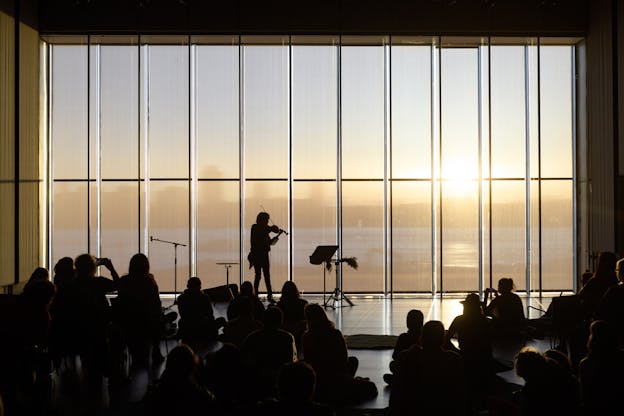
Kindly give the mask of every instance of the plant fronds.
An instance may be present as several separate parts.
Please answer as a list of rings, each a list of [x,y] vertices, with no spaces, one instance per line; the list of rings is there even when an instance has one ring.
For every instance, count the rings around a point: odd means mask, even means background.
[[[347,263],[350,267],[357,270],[359,265],[358,266],[357,258],[355,257],[351,257],[347,258],[343,258],[342,260]]]

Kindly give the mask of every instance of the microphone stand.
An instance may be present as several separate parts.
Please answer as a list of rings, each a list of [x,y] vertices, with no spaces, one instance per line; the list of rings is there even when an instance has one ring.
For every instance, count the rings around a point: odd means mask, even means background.
[[[156,238],[152,236],[150,236],[150,241],[154,241],[163,243],[173,245],[174,249],[174,305],[177,300],[177,250],[178,246],[186,247],[186,244],[179,243],[177,242],[164,240]]]

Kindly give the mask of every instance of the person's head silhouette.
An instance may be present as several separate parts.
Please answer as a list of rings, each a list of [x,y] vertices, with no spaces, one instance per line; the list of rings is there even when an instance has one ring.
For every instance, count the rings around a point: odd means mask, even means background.
[[[88,254],[82,254],[77,257],[74,262],[77,276],[80,277],[94,277],[96,272],[96,263],[95,259],[92,255]]]
[[[57,261],[54,267],[54,271],[55,275],[59,275],[66,276],[70,275],[74,273],[74,262],[72,258],[68,257],[63,257]]]
[[[429,321],[422,327],[421,341],[423,349],[429,351],[441,350],[444,340],[445,332],[444,325],[439,321]]]
[[[245,281],[241,284],[240,289],[240,293],[242,296],[246,296],[251,297],[255,296],[253,284],[249,281]]]
[[[136,253],[131,259],[129,265],[129,276],[147,276],[150,270],[150,266],[148,258],[142,253]]]
[[[331,328],[334,328],[334,324],[327,316],[324,309],[318,304],[314,303],[312,304],[308,304],[305,308],[305,314],[308,325],[309,330],[313,332],[325,331]]]
[[[513,279],[509,278],[500,278],[498,282],[498,292],[501,294],[511,293],[512,292],[514,288],[514,284]]]
[[[263,225],[268,225],[268,224],[270,217],[268,213],[266,212],[259,212],[256,219],[256,224]]]
[[[200,291],[201,289],[201,280],[197,277],[192,277],[188,279],[187,284],[187,289],[190,291]]]
[[[195,375],[196,369],[199,363],[199,359],[190,347],[184,344],[182,344],[177,346],[168,354],[164,371],[162,377],[163,380],[180,382],[191,381]]]
[[[282,289],[282,299],[286,301],[291,300],[297,299],[300,297],[300,293],[295,283],[291,281],[287,281],[283,284]]]
[[[544,376],[546,369],[546,359],[543,355],[533,348],[524,346],[516,356],[515,361],[515,370],[517,375],[528,381],[537,380]]]
[[[282,311],[279,308],[271,306],[265,311],[264,316],[263,322],[265,329],[270,330],[276,330],[282,325],[283,317]]]
[[[471,293],[466,296],[465,300],[460,302],[463,304],[464,315],[470,316],[479,315],[481,314],[481,302],[477,293]]]
[[[316,375],[312,367],[308,364],[302,361],[285,364],[280,371],[277,382],[278,386],[279,398],[284,402],[292,404],[304,404],[312,402],[316,381]]]
[[[424,318],[423,313],[419,310],[413,309],[408,312],[406,319],[407,329],[410,331],[419,333],[422,330]]]

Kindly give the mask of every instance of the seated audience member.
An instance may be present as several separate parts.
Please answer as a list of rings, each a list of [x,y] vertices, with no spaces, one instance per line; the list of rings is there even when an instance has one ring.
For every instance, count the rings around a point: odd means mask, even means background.
[[[243,364],[241,350],[233,344],[225,343],[222,347],[213,354],[209,354],[206,358],[206,371],[202,378],[205,379],[208,387],[215,395],[219,408],[224,409],[237,410],[242,406],[248,402],[248,397],[250,382]]]
[[[443,349],[445,332],[443,324],[438,321],[428,321],[422,329],[422,346],[416,345],[400,353],[397,357],[390,398],[390,415],[397,415],[428,414],[453,415],[466,414],[467,408],[462,358],[459,354]]]
[[[575,415],[579,413],[581,404],[579,383],[573,372],[569,358],[563,353],[554,349],[549,349],[544,354],[547,362],[548,378],[552,381],[549,387],[553,400],[557,403],[558,413],[569,415]]]
[[[108,332],[111,321],[111,314],[110,305],[105,295],[116,290],[119,277],[110,259],[105,258],[99,259],[97,263],[95,258],[89,254],[82,254],[75,259],[76,277],[75,287],[77,303],[78,325],[76,332],[78,330],[80,354],[83,366],[91,376],[96,378],[109,370]],[[101,276],[95,276],[98,264],[106,267],[111,272],[112,280]]]
[[[195,277],[191,277],[187,283],[187,288],[177,299],[177,303],[180,316],[179,329],[178,335],[182,341],[190,345],[200,346],[212,341],[216,340],[219,328],[223,325],[222,319],[215,320],[212,304],[210,297],[201,290],[201,282],[199,278]]]
[[[463,302],[463,314],[455,318],[449,327],[447,335],[446,348],[455,349],[450,339],[456,335],[459,346],[458,351],[463,358],[470,401],[473,409],[482,408],[495,371],[492,352],[492,335],[489,319],[483,315],[481,303],[478,294],[470,293]]]
[[[618,280],[616,274],[616,257],[614,253],[608,252],[603,252],[600,255],[595,273],[591,279],[581,289],[578,293],[579,301],[581,305],[583,316],[586,320],[592,318],[598,307],[598,306],[606,292],[612,287],[618,285]]]
[[[183,415],[187,416],[198,415],[214,414],[215,400],[213,394],[198,382],[197,377],[199,366],[199,359],[189,346],[179,345],[172,350],[167,357],[165,369],[158,383],[153,390],[148,391],[144,400],[146,410],[146,414],[158,416]]]
[[[39,267],[34,270],[26,284],[21,295],[22,311],[19,318],[22,322],[22,329],[21,333],[22,339],[25,348],[47,348],[49,326],[50,322],[49,306],[55,295],[55,287],[49,280],[49,275],[47,269]]]
[[[410,348],[414,345],[420,345],[420,338],[423,325],[424,317],[421,311],[413,309],[408,312],[406,320],[408,331],[399,335],[397,342],[394,348],[392,356],[393,360],[396,360],[401,352]],[[397,361],[391,361],[389,366],[391,373],[383,375],[383,379],[387,384],[391,384],[392,378],[392,373],[394,373],[394,366]]]
[[[252,373],[252,377],[256,382],[256,390],[258,399],[275,394],[277,375],[282,365],[296,361],[297,357],[297,352],[294,339],[290,333],[281,329],[282,321],[282,311],[276,307],[270,307],[265,311],[263,323],[264,327],[251,333],[244,341],[242,347],[243,358]]]
[[[517,355],[515,361],[515,370],[517,375],[526,381],[519,394],[520,415],[537,415],[572,414],[576,413],[562,413],[565,411],[576,408],[574,396],[566,396],[561,394],[567,386],[561,386],[555,384],[562,381],[559,377],[561,374],[558,362],[545,356],[531,347],[524,347]]]
[[[596,313],[594,314],[594,318],[598,320],[603,320],[609,322],[618,335],[620,348],[624,348],[624,264],[618,267],[618,278],[620,282],[619,284],[608,289],[598,306]],[[624,263],[624,259],[617,262],[619,264]]]
[[[49,305],[55,293],[54,285],[48,280],[48,271],[43,268],[37,268],[32,274],[23,291],[15,300],[15,307],[7,318],[14,321],[16,331],[3,338],[1,342],[9,344],[8,356],[2,357],[1,361],[8,359],[14,363],[9,364],[0,362],[0,373],[6,372],[8,376],[13,376],[12,382],[17,384],[16,392],[19,391],[21,397],[16,398],[20,403],[21,410],[14,413],[44,414],[46,399],[50,390],[52,368],[46,350],[48,343],[48,334],[50,323]],[[7,397],[12,403],[16,399]],[[6,375],[0,375],[0,384],[2,379]],[[6,389],[0,387],[0,392]]]
[[[345,340],[341,332],[335,328],[334,324],[327,316],[323,308],[317,304],[310,304],[305,308],[305,313],[308,324],[308,331],[303,335],[302,344],[304,360],[309,363],[316,372],[317,378],[316,398],[321,402],[342,403],[357,403],[377,396],[377,390],[374,384],[366,379],[354,378],[359,364],[357,358],[348,356]]]
[[[242,302],[247,302],[251,300],[253,316],[256,320],[262,321],[265,308],[263,304],[254,291],[253,284],[249,281],[244,281],[240,287],[240,291],[234,299],[230,303],[228,306],[226,315],[228,320],[231,320],[237,318],[239,313],[239,304]]]
[[[492,351],[491,330],[489,320],[483,315],[480,300],[477,294],[473,293],[467,295],[466,299],[460,303],[463,303],[463,314],[455,318],[452,322],[448,330],[446,347],[451,347],[450,338],[456,336],[459,344],[459,351],[464,360],[466,371],[469,378],[476,377],[481,378],[488,375],[492,368]]]
[[[586,414],[597,415],[619,415],[622,411],[621,395],[624,390],[624,352],[618,348],[618,337],[612,325],[605,321],[596,321],[591,324],[588,345],[588,355],[579,364],[579,375],[583,403]]]
[[[260,414],[283,416],[299,415],[304,416],[330,416],[335,414],[331,408],[317,404],[313,400],[316,380],[316,376],[311,366],[304,362],[300,361],[284,365],[281,369],[278,378],[278,393],[279,401],[265,405],[261,409]]]
[[[47,269],[41,267],[37,267],[32,273],[24,287],[23,293],[27,293],[34,288],[40,289],[44,285],[48,290],[52,284],[49,278],[49,273]]]
[[[586,271],[582,273],[580,279],[579,290],[586,285],[593,276],[593,273],[587,270]]]
[[[57,290],[62,287],[66,285],[75,283],[76,276],[75,273],[74,262],[71,257],[63,257],[57,261],[54,267],[54,272],[53,283],[57,286]]]
[[[150,346],[154,347],[152,353],[155,362],[163,359],[159,349],[161,316],[162,312],[158,286],[153,276],[150,272],[150,264],[148,259],[144,254],[138,253],[133,256],[130,261],[127,275],[121,277],[118,283],[118,293],[116,305],[119,309],[118,321],[122,330],[125,341],[132,360],[132,368],[146,368],[148,364],[149,350]]]
[[[262,323],[254,318],[252,311],[253,305],[253,300],[247,297],[246,301],[239,302],[238,309],[238,317],[227,322],[224,328],[222,341],[233,344],[240,348],[248,335],[257,330],[262,328]]]
[[[305,313],[304,310],[308,302],[300,297],[300,293],[295,283],[291,281],[286,281],[283,285],[280,299],[277,304],[277,307],[281,309],[284,317],[282,328],[291,333],[295,339],[297,345],[300,345],[301,338],[306,329]]]
[[[484,311],[486,316],[492,317],[493,328],[496,333],[503,336],[509,336],[517,334],[522,330],[526,328],[526,321],[522,301],[518,295],[513,293],[514,285],[512,278],[501,278],[498,283],[498,290],[494,292],[494,297],[488,306],[486,306]]]
[[[56,294],[50,306],[50,312],[51,318],[49,342],[49,350],[56,367],[64,356],[73,355],[78,353],[77,347],[79,333],[75,330],[78,326],[78,304],[76,290],[76,278],[73,259],[69,257],[64,257],[59,260],[54,267],[54,283],[56,287]]]

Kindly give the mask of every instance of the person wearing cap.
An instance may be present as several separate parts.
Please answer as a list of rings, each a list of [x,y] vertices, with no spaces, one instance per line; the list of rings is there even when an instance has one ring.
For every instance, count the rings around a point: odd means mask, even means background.
[[[473,398],[483,392],[493,372],[492,337],[490,323],[483,313],[481,301],[477,293],[469,293],[463,302],[463,314],[456,317],[452,322],[448,329],[446,342],[447,348],[454,348],[449,339],[456,337],[459,345],[459,352],[463,358],[467,381],[472,393]]]

